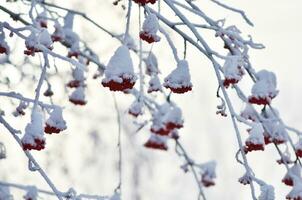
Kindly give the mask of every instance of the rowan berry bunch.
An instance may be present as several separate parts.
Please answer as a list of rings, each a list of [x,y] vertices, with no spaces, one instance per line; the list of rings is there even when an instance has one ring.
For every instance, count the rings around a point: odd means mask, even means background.
[[[15,185],[0,181],[0,200],[7,200],[12,198],[8,187],[16,187],[25,191],[24,200],[35,200],[42,194],[53,194],[59,199],[105,199],[116,200],[121,199],[122,181],[122,152],[120,132],[119,133],[119,183],[112,196],[100,196],[79,194],[72,188],[66,192],[61,192],[55,185],[31,154],[32,149],[39,151],[48,147],[45,134],[54,135],[68,132],[68,122],[64,121],[63,108],[51,98],[57,95],[48,79],[50,75],[49,70],[56,67],[55,62],[50,62],[50,58],[63,61],[72,66],[69,72],[73,79],[65,80],[64,87],[70,94],[66,100],[80,109],[90,102],[86,98],[88,72],[97,66],[94,79],[99,82],[99,86],[107,89],[112,93],[121,93],[126,96],[133,96],[134,100],[126,111],[141,128],[148,127],[148,137],[143,146],[150,150],[169,151],[170,142],[175,142],[175,152],[182,160],[181,169],[185,172],[192,172],[199,190],[198,199],[207,199],[204,188],[215,185],[216,171],[216,161],[199,163],[190,157],[180,141],[182,128],[186,127],[182,109],[172,99],[178,95],[185,95],[194,90],[194,82],[190,74],[191,63],[186,58],[187,44],[191,45],[211,62],[218,83],[217,97],[221,102],[216,113],[224,117],[229,114],[233,124],[239,148],[236,158],[246,172],[238,180],[241,184],[250,186],[252,199],[267,200],[275,200],[274,187],[257,177],[248,161],[248,155],[256,151],[265,151],[266,145],[274,145],[280,157],[278,163],[287,169],[286,175],[279,181],[293,188],[285,198],[295,200],[302,200],[302,180],[301,175],[302,139],[295,142],[289,132],[296,133],[300,139],[301,132],[284,124],[276,108],[271,105],[278,94],[276,75],[271,71],[254,69],[248,53],[252,49],[263,49],[263,45],[254,42],[251,37],[247,40],[235,25],[226,26],[224,20],[214,19],[207,15],[198,4],[190,0],[181,1],[167,0],[127,0],[126,27],[122,33],[114,33],[103,27],[84,13],[45,1],[33,0],[31,1],[9,1],[6,7],[0,5],[0,10],[8,14],[16,23],[0,20],[0,55],[6,58],[6,63],[10,63],[9,57],[15,54],[23,55],[26,61],[39,58],[40,77],[35,81],[34,97],[30,98],[11,91],[0,92],[0,96],[7,97],[19,101],[12,114],[16,117],[30,114],[30,120],[23,131],[18,131],[5,119],[5,115],[1,112],[0,121],[22,148],[29,161],[29,170],[38,171],[51,188],[52,192],[43,191],[33,186]],[[107,64],[102,63],[103,58],[87,45],[75,28],[75,16],[80,17],[96,26],[99,30],[108,34],[121,43],[114,51]],[[175,60],[169,73],[162,79],[159,59],[164,59],[152,52],[152,46],[161,45],[171,52]],[[224,53],[213,50],[200,33],[201,30],[210,30],[215,37],[224,42]],[[184,40],[184,56],[180,59],[179,48],[166,29],[170,29]],[[238,98],[247,105],[242,111],[236,111],[229,95],[231,90],[235,91]],[[138,12],[140,30],[134,35],[129,35],[133,20],[131,13]],[[212,0],[216,5],[239,13],[248,24],[253,25],[243,11],[230,7],[216,0]],[[161,2],[173,12],[181,22],[173,22],[161,10]],[[240,88],[243,79],[248,79],[254,83],[247,96]],[[11,4],[21,4],[27,8],[27,12],[24,16],[10,9]],[[24,50],[14,49],[10,39],[22,40]],[[198,25],[189,19],[191,15],[196,15],[204,24]],[[0,159],[5,159],[5,153],[0,144]],[[238,126],[239,122],[247,128],[242,134]],[[255,186],[260,187],[260,193],[257,198]],[[115,1],[112,6],[118,6],[122,1]],[[49,101],[41,101],[42,93]],[[134,55],[139,59],[138,63],[133,61]],[[147,118],[144,124],[140,122],[141,118]],[[65,54],[61,53],[58,48],[64,48]],[[40,89],[46,84],[47,90]],[[185,26],[186,31],[178,27]],[[168,45],[162,45],[165,39]],[[282,146],[287,147],[283,153]],[[161,96],[163,101],[156,97]],[[138,41],[139,47],[134,43]],[[55,75],[60,75],[58,70]]]

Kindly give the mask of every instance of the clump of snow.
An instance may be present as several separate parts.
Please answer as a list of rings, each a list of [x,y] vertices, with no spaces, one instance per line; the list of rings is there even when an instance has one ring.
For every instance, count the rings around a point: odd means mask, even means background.
[[[282,181],[284,183],[287,185],[292,186],[299,185],[301,182],[301,169],[299,165],[298,164],[294,164],[289,170],[283,178]]]
[[[137,78],[135,74],[134,73],[133,65],[129,50],[126,46],[122,45],[116,50],[114,54],[109,61],[107,67],[104,72],[105,73],[105,77],[102,81],[103,86],[108,87],[112,90],[117,91],[122,91],[126,89],[131,89],[134,85]]]
[[[225,87],[227,87],[231,84],[235,84],[239,82],[244,74],[244,67],[243,69],[244,62],[242,56],[236,55],[231,55],[227,57],[223,67],[222,69],[225,77],[224,84]]]
[[[13,198],[14,197],[10,194],[10,190],[8,186],[4,186],[0,185],[0,199],[3,200],[12,200]]]
[[[216,178],[216,165],[217,165],[215,161],[211,161],[200,165],[201,171],[201,181],[202,183],[205,187],[209,187],[215,185],[214,179]]]
[[[3,31],[0,33],[0,54],[6,53],[4,54],[9,54],[10,50],[10,49],[6,41],[5,40],[5,35]]]
[[[168,149],[167,142],[167,138],[168,137],[159,135],[155,134],[152,134],[151,132],[150,138],[148,140],[144,145],[145,147],[153,149],[166,150]]]
[[[164,80],[164,87],[169,88],[170,88],[172,92],[179,93],[183,93],[188,91],[192,89],[191,77],[189,71],[188,62],[185,60],[180,60],[177,65],[177,68],[172,71]]]
[[[248,104],[246,104],[245,108],[241,111],[240,116],[247,120],[257,121],[258,120],[257,118],[257,114],[254,112],[257,112],[253,109],[252,105]]]
[[[142,115],[143,113],[143,106],[144,106],[143,102],[139,100],[135,100],[131,105],[128,111],[128,113],[136,117],[139,115]]]
[[[34,186],[28,186],[27,188],[27,192],[24,196],[24,199],[27,200],[37,200],[38,198],[38,189]]]
[[[147,92],[149,93],[157,91],[162,91],[162,86],[158,77],[159,76],[153,76],[150,80],[148,84],[149,84],[148,90]]]
[[[260,187],[261,192],[259,197],[257,198],[260,200],[275,200],[275,196],[274,187],[271,185],[270,185],[265,184]]]
[[[157,17],[153,14],[149,14],[145,19],[143,25],[142,30],[140,33],[140,38],[145,41],[149,43],[157,42],[160,41],[160,37],[157,35],[156,34],[159,29],[159,25]]]
[[[263,127],[261,123],[254,123],[253,122],[252,127],[249,131],[249,136],[246,141],[245,144],[246,144],[245,151],[250,152],[248,151],[264,150],[265,141],[264,140],[264,131]]]
[[[63,112],[61,107],[57,106],[54,106],[54,108],[50,115],[51,116],[47,119],[46,124],[47,124],[52,127],[54,127],[61,130],[65,130],[67,128],[66,126],[66,122],[63,118],[62,112]]]
[[[27,49],[36,51],[37,53],[40,49],[41,52],[41,50],[39,47],[39,45],[42,45],[49,49],[52,49],[52,45],[53,43],[50,34],[49,34],[47,29],[43,28],[41,28],[40,31],[32,30],[31,34],[27,37],[25,41],[25,46],[26,44]]]
[[[266,70],[260,70],[256,75],[257,80],[253,86],[252,89],[252,96],[249,97],[249,101],[250,103],[263,104],[270,104],[271,100],[278,95],[278,90],[276,89],[277,85],[276,77],[274,73]]]
[[[47,28],[47,14],[46,10],[43,10],[43,12],[39,13],[35,19],[35,23],[36,22],[38,27],[41,28]]]
[[[144,61],[146,65],[146,74],[151,75],[149,76],[156,75],[159,73],[158,65],[158,62],[156,57],[151,51],[145,59],[144,57]]]
[[[40,150],[45,148],[44,128],[43,125],[44,125],[43,121],[43,117],[42,114],[38,111],[34,110],[32,113],[31,118],[31,122],[27,124],[26,128],[25,129],[25,133],[21,140],[22,145],[24,150],[30,150],[34,149],[36,150]]]
[[[82,86],[78,87],[72,92],[73,93],[69,96],[69,100],[76,105],[85,105],[87,103],[85,99],[85,92],[84,87],[80,87]]]

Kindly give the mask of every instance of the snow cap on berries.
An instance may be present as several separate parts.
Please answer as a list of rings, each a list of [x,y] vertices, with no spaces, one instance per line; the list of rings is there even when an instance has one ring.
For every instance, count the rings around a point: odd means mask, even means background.
[[[151,75],[149,76],[155,75],[159,73],[158,64],[158,62],[156,57],[151,51],[145,59],[144,57],[144,61],[146,65],[146,74]]]
[[[47,28],[47,13],[45,9],[44,11],[38,14],[35,20],[38,26],[38,27],[43,28]]]
[[[156,15],[151,13],[145,19],[143,25],[142,30],[140,33],[140,37],[141,39],[146,41],[149,43],[157,42],[160,41],[160,37],[157,35],[156,34],[159,29],[159,25],[157,16]]]
[[[301,170],[300,166],[299,166],[296,164],[294,164],[289,170],[283,178],[282,181],[283,183],[289,186],[294,186],[297,182],[297,185],[300,181],[301,183]]]
[[[42,28],[40,31],[32,30],[31,34],[25,39],[25,43],[27,50],[24,51],[25,54],[30,55],[34,55],[34,52],[40,52],[42,51],[39,46],[40,45],[42,45],[51,50],[53,48],[52,45],[53,43],[50,35],[47,30],[48,29]]]
[[[216,165],[217,165],[215,161],[211,161],[200,165],[201,170],[201,181],[203,185],[203,186],[208,187],[215,185],[214,179],[216,178],[216,174],[215,169],[216,171]]]
[[[65,34],[63,28],[58,21],[55,21],[54,28],[55,30],[51,36],[53,42],[58,41],[60,41],[64,39],[65,38]]]
[[[246,150],[249,151],[260,150],[264,150],[264,144],[265,146],[264,138],[264,134],[263,136],[264,131],[263,127],[261,123],[253,123],[252,127],[249,132],[249,136],[246,141]]]
[[[150,80],[148,84],[149,85],[148,90],[147,92],[149,93],[158,91],[162,91],[162,86],[158,77],[159,76],[154,75],[156,76],[153,76]]]
[[[10,194],[10,190],[8,186],[4,186],[0,185],[0,199],[3,200],[12,200],[13,198],[14,197]]]
[[[84,71],[81,67],[77,66],[72,71],[73,80],[69,81],[67,84],[68,87],[72,88],[76,87],[85,86],[85,82],[84,84],[85,79],[86,79],[84,75]]]
[[[298,157],[302,157],[302,138],[298,139],[300,140],[295,144],[295,152]]]
[[[253,109],[252,105],[251,105],[247,103],[244,109],[241,111],[240,116],[247,120],[257,121],[257,114],[255,110]]]
[[[45,143],[43,123],[43,119],[42,114],[38,111],[34,110],[32,113],[31,118],[31,122],[27,124],[26,128],[25,129],[25,133],[21,141],[24,150],[30,150],[34,149],[36,150],[40,150],[45,148]]]
[[[293,187],[292,189],[286,197],[286,199],[291,200],[301,200],[302,198],[302,182],[301,178],[295,178]]]
[[[126,89],[131,89],[134,85],[137,78],[135,74],[134,73],[133,65],[129,50],[126,46],[122,45],[116,50],[114,54],[111,58],[104,72],[105,73],[105,77],[102,81],[102,85],[105,87],[109,87],[110,90],[117,91],[122,91]]]
[[[45,124],[46,124],[45,128],[44,129],[45,133],[50,133],[48,134],[54,133],[58,133],[66,129],[66,122],[63,118],[62,112],[62,108],[58,106],[54,106],[54,108],[50,115],[50,116],[47,120]]]
[[[252,177],[246,172],[243,176],[238,179],[239,182],[244,185],[250,184],[252,181]]]
[[[230,55],[229,57],[228,55],[222,69],[225,77],[224,83],[223,83],[225,87],[229,87],[230,84],[235,84],[239,82],[244,74],[244,71],[243,67],[244,63],[242,56],[236,55]]]
[[[257,80],[255,84],[253,85],[252,90],[252,94],[249,98],[249,102],[252,103],[262,105],[270,104],[271,100],[278,95],[278,90],[276,89],[277,85],[276,76],[273,72],[270,72],[266,70],[260,70],[256,75]]]
[[[184,93],[191,90],[192,88],[191,77],[189,71],[188,62],[185,60],[180,60],[177,65],[177,68],[175,69],[165,78],[164,83],[164,87],[169,88],[170,88],[172,92],[177,93]]]
[[[169,110],[166,113],[163,118],[163,123],[165,124],[166,128],[167,129],[171,130],[175,128],[181,128],[183,127],[183,123],[182,112],[180,108],[176,106],[171,106]]]
[[[10,49],[6,41],[5,40],[5,35],[3,31],[0,33],[0,54],[5,54],[3,53],[8,54],[9,54],[10,50]]]
[[[265,185],[261,185],[260,189],[261,191],[260,196],[257,198],[260,200],[275,200],[275,196],[274,187],[271,185],[263,184]]]
[[[143,113],[143,107],[144,105],[142,101],[140,100],[135,100],[131,105],[128,111],[128,113],[135,117],[139,116],[137,115],[142,115]]]
[[[85,105],[87,103],[85,99],[85,92],[83,87],[77,87],[69,97],[69,101],[75,104],[76,105]]]
[[[152,132],[150,137],[144,145],[147,148],[162,150],[166,150],[168,149],[167,142],[167,138],[168,137],[159,135],[155,134],[152,134]]]
[[[34,186],[28,186],[27,188],[27,192],[24,196],[24,199],[27,200],[37,200],[38,198],[38,189]]]

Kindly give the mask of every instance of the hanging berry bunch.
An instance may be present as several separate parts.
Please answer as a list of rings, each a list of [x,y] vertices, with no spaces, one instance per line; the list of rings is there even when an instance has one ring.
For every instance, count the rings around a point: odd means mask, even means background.
[[[66,123],[64,119],[63,120],[62,112],[62,108],[57,106],[55,106],[52,111],[49,118],[47,120],[45,124],[44,131],[46,133],[50,134],[54,133],[58,133],[66,129]]]
[[[228,56],[225,62],[223,67],[223,71],[225,78],[223,82],[223,84],[227,89],[231,84],[235,84],[239,82],[244,74],[244,70],[243,65],[244,64],[243,60],[241,56]]]
[[[261,105],[265,105],[270,104],[272,99],[276,97],[278,93],[278,90],[276,90],[276,84],[277,86],[276,78],[275,74],[266,70],[260,70],[256,75],[257,80],[255,84],[253,85],[252,90],[252,94],[249,98],[249,102],[255,104]]]
[[[142,30],[139,35],[141,39],[149,43],[158,42],[160,41],[160,37],[156,34],[158,32],[159,26],[158,20],[156,16],[157,15],[152,14],[148,14],[143,24]]]
[[[26,150],[41,150],[45,148],[45,141],[44,134],[43,121],[42,114],[39,112],[35,110],[32,113],[31,118],[31,122],[27,124],[26,128],[25,129],[25,133],[21,141],[23,149]]]
[[[174,93],[184,93],[189,91],[192,90],[191,76],[190,75],[189,71],[188,62],[185,60],[179,60],[177,64],[177,68],[172,71],[165,79],[164,82],[164,87],[168,88]]]
[[[134,2],[143,6],[149,3],[154,4],[155,4],[157,0],[133,0]]]
[[[116,50],[114,54],[111,58],[104,72],[105,73],[105,77],[102,81],[102,86],[107,87],[112,91],[123,91],[127,89],[132,89],[134,85],[137,78],[135,74],[134,73],[133,65],[129,50],[126,46],[122,45]]]

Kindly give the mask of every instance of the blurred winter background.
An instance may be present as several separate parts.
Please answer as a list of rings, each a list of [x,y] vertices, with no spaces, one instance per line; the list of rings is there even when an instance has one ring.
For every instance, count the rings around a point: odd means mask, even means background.
[[[63,134],[47,136],[47,149],[40,152],[33,152],[59,189],[64,191],[71,187],[82,193],[105,195],[112,194],[118,182],[118,171],[117,167],[118,157],[117,140],[118,128],[112,95],[109,91],[101,86],[100,81],[91,78],[96,69],[93,65],[87,76],[87,97],[88,103],[85,107],[75,106],[68,102],[67,94],[63,86],[70,80],[71,76],[51,76],[49,80],[55,92],[54,101],[65,107],[64,113],[68,128]],[[251,35],[256,42],[261,42],[267,47],[263,50],[250,50],[251,61],[256,70],[265,69],[274,71],[278,78],[279,95],[272,103],[278,109],[285,122],[292,126],[302,130],[301,119],[302,103],[301,65],[302,25],[302,2],[298,0],[287,1],[283,0],[258,0],[248,1],[224,0],[225,3],[244,10],[254,23],[255,27],[248,26],[239,15],[221,8],[207,0],[197,0],[203,11],[215,19],[226,18],[227,25],[235,24],[242,31],[244,36]],[[216,96],[217,82],[211,64],[193,48],[189,46],[187,58],[189,62],[194,87],[192,92],[181,95],[172,95],[172,99],[182,108],[185,121],[184,127],[180,132],[180,140],[196,162],[217,161],[217,173],[216,186],[205,190],[208,199],[230,199],[234,200],[251,199],[249,187],[239,184],[238,178],[243,175],[244,169],[235,161],[235,153],[238,147],[230,119],[216,115],[216,107],[219,102]],[[154,151],[144,148],[143,144],[149,136],[149,126],[137,133],[131,117],[126,112],[134,98],[123,94],[116,94],[122,119],[123,177],[123,200],[149,200],[160,199],[189,200],[196,199],[198,190],[191,173],[185,174],[180,168],[182,160],[175,155],[173,140],[169,145],[169,152]],[[1,127],[0,141],[7,147],[7,159],[0,161],[0,179],[9,182],[33,185],[48,189],[39,174],[30,172],[27,168],[27,161],[23,153],[7,131]],[[113,6],[111,0],[103,1],[92,0],[86,1],[72,0],[70,1],[53,1],[60,5],[84,12],[103,26],[117,33],[123,33],[125,25],[125,11],[119,6]],[[290,189],[280,182],[286,170],[275,162],[278,157],[276,150],[271,145],[266,147],[265,152],[253,152],[247,155],[256,176],[275,186],[277,199],[283,199]],[[115,48],[119,45],[115,40],[77,16],[75,27],[79,34],[99,55],[101,62],[107,63]],[[1,90],[6,91],[14,90],[33,97],[34,85],[32,81],[25,80],[20,82],[20,77],[13,67],[1,66],[1,76],[11,78],[10,88],[2,84]],[[152,49],[160,62],[161,78],[165,77],[175,66],[171,51],[167,50],[167,44],[164,38],[162,42],[155,44]],[[15,109],[8,99],[1,97],[1,109],[6,111],[8,121],[15,127],[23,130],[29,119],[29,115],[17,119],[9,114]],[[222,43],[216,41],[211,32],[201,32],[212,47],[223,53]],[[134,5],[131,27],[131,35],[136,38],[137,45],[138,25],[137,5]],[[15,63],[20,62],[24,43],[16,44],[15,55],[12,59]],[[166,27],[182,55],[183,41]],[[60,73],[70,72],[71,66],[65,63],[57,62]],[[38,74],[40,70],[26,65],[22,67],[26,74]],[[240,86],[249,94],[252,83],[246,78]],[[238,112],[245,106],[233,97]],[[246,127],[241,126],[242,137],[247,138]],[[8,16],[0,12],[1,21],[8,20]],[[21,194],[13,189],[17,199],[21,199]],[[177,19],[168,10],[169,19]],[[137,64],[137,56],[132,56]],[[1,5],[8,5],[2,0]],[[12,6],[16,11],[20,8]],[[151,49],[146,44],[145,49]],[[43,195],[43,199],[50,198]],[[167,12],[165,8],[161,12]]]

